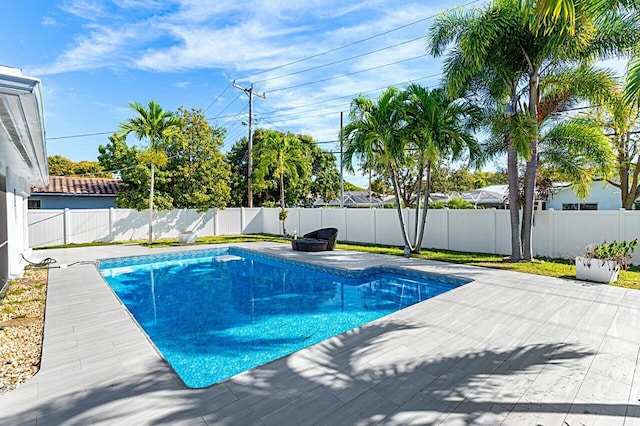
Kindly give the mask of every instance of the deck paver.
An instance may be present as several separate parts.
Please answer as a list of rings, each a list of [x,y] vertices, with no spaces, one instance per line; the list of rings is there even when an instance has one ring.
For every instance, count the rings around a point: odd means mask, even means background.
[[[238,245],[287,258],[346,269],[386,265],[472,279],[469,284],[210,387],[202,389],[186,389],[91,264],[50,270],[42,365],[39,373],[28,383],[0,397],[0,425],[31,424],[297,424],[447,424],[539,424],[640,425],[640,291],[560,279],[428,261],[344,251],[316,253],[292,252],[288,246],[272,243],[247,243]],[[105,258],[191,250],[193,246],[152,249],[129,245],[49,250],[35,253],[58,260],[57,265]]]

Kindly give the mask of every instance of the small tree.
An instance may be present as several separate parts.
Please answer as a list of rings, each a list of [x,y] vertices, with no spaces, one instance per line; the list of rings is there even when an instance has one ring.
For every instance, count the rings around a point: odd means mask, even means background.
[[[292,134],[283,135],[273,130],[264,131],[264,137],[259,140],[254,147],[256,154],[256,165],[254,173],[254,178],[256,190],[267,186],[269,177],[277,179],[280,195],[281,218],[283,235],[286,234],[285,221],[286,217],[285,188],[285,180],[294,186],[299,180],[307,177],[311,171],[310,157],[308,149]]]
[[[136,102],[128,104],[132,109],[137,112],[139,116],[126,120],[120,124],[120,135],[124,140],[129,133],[134,133],[139,140],[145,140],[149,142],[147,149],[139,158],[150,165],[149,217],[149,231],[148,242],[151,246],[153,242],[153,212],[154,182],[155,166],[157,165],[161,167],[167,164],[167,154],[163,151],[168,140],[176,135],[178,131],[182,126],[182,121],[178,118],[174,116],[172,112],[163,110],[155,101],[149,101],[148,109]]]

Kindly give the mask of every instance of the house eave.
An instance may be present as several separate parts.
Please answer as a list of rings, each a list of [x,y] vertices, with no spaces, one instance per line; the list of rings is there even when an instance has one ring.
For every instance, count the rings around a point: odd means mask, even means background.
[[[48,170],[42,87],[39,79],[22,75],[20,71],[14,68],[0,66],[0,174],[4,175],[8,170],[22,179],[28,187],[35,186],[43,186],[48,184]]]

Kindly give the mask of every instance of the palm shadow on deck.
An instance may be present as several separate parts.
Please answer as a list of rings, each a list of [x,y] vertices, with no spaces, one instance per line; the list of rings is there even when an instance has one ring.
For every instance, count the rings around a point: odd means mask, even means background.
[[[598,404],[574,403],[573,399],[552,401],[546,404],[528,403],[519,399],[541,369],[550,365],[570,367],[595,355],[579,347],[561,343],[517,346],[504,350],[462,351],[455,355],[444,355],[448,351],[435,351],[441,354],[420,354],[395,345],[394,353],[382,353],[381,348],[398,339],[406,338],[407,332],[420,332],[416,325],[388,320],[367,325],[320,343],[310,348],[235,377],[223,383],[202,389],[183,389],[159,359],[152,370],[113,378],[109,383],[99,383],[83,392],[67,393],[24,411],[2,417],[0,424],[48,424],[72,424],[132,422],[155,424],[277,424],[406,424],[412,422],[435,424],[452,415],[468,425],[506,417],[510,413],[615,413],[622,416],[640,416],[626,404]]]

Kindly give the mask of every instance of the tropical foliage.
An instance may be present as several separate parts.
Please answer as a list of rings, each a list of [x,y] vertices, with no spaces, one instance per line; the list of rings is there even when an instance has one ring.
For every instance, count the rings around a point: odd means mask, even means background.
[[[337,197],[340,190],[340,177],[335,158],[331,153],[319,147],[311,136],[302,134],[288,134],[281,132],[257,129],[254,133],[254,160],[258,162],[258,147],[267,134],[275,133],[281,137],[295,137],[307,151],[309,155],[304,159],[310,167],[309,173],[302,174],[293,182],[286,180],[285,204],[289,206],[310,206],[318,196],[328,201]],[[228,152],[226,159],[232,170],[232,174],[229,183],[231,190],[230,206],[242,206],[247,204],[246,197],[247,161],[247,139],[243,138],[235,143]],[[280,194],[277,180],[267,178],[265,184],[254,188],[254,205],[262,206],[279,204]],[[345,181],[345,190],[349,190],[349,184]]]
[[[496,0],[482,9],[475,9],[468,12],[452,11],[441,15],[431,28],[429,39],[431,54],[441,56],[453,45],[445,63],[447,86],[450,93],[477,88],[480,81],[480,99],[490,99],[493,106],[494,135],[500,135],[508,153],[508,162],[510,205],[515,206],[515,190],[518,180],[517,171],[518,157],[525,160],[522,229],[518,231],[518,214],[511,209],[512,259],[519,260],[520,256],[529,261],[532,257],[532,236],[533,214],[539,147],[545,111],[541,104],[543,95],[542,82],[560,70],[587,64],[597,56],[623,51],[636,36],[635,26],[625,21],[613,26],[605,24],[590,14],[559,14],[550,25],[543,20],[536,20],[535,8],[530,4],[513,0]],[[558,91],[554,104],[557,111],[566,108],[562,93]],[[574,31],[567,31],[571,18]]]
[[[346,142],[345,163],[347,168],[353,170],[356,162],[361,166],[384,172],[391,181],[403,239],[407,250],[416,253],[420,252],[425,229],[432,168],[441,159],[458,159],[465,151],[472,160],[479,152],[477,143],[470,133],[477,109],[464,102],[450,102],[443,89],[429,90],[417,85],[410,85],[405,91],[394,88],[385,89],[376,102],[361,96],[353,100],[349,117],[351,121],[343,129],[343,137]],[[410,192],[416,193],[414,239],[410,241],[402,210],[400,178],[411,174],[411,170],[416,174],[415,186]]]
[[[285,222],[286,218],[285,181],[294,186],[300,181],[305,179],[311,174],[310,155],[308,148],[299,138],[292,134],[284,134],[271,130],[267,130],[256,140],[254,145],[256,162],[254,173],[255,190],[276,186],[279,190],[279,198],[281,213],[282,232],[286,235]]]
[[[109,178],[113,177],[111,173],[103,169],[99,162],[83,160],[78,162],[75,162],[67,158],[60,155],[48,156],[48,162],[49,174],[53,176],[81,176],[88,177]]]
[[[228,182],[230,178],[230,168],[221,152],[224,129],[209,126],[200,110],[188,110],[181,108],[171,117],[181,125],[170,137],[157,144],[160,155],[165,157],[166,161],[155,169],[154,209],[193,208],[202,211],[211,208],[223,208],[227,206],[230,196]],[[105,168],[111,170],[119,170],[119,175],[124,184],[117,196],[116,203],[117,207],[143,209],[148,208],[151,172],[142,148],[135,146],[129,146],[123,137],[116,134],[109,138],[109,143],[99,147],[99,162]]]

